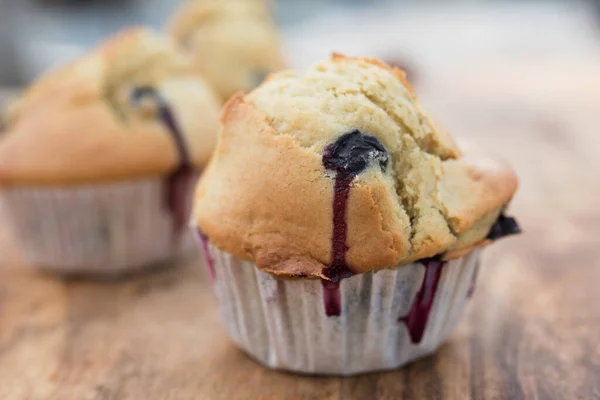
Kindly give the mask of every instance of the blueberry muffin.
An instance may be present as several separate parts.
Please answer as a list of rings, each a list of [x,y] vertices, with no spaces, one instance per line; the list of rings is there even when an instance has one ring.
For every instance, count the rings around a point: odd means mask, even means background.
[[[276,28],[273,22],[266,2],[262,0],[198,0],[186,2],[170,21],[168,28],[173,37],[192,54],[200,71],[214,87],[224,101],[239,91],[247,91],[258,85],[269,73],[283,68],[283,61],[279,46]]]
[[[0,198],[6,205],[27,258],[34,266],[66,272],[111,272],[128,270],[168,259],[182,253],[190,245],[188,223],[196,177],[207,162],[215,145],[218,127],[219,102],[207,83],[196,72],[190,59],[182,53],[171,39],[142,28],[133,28],[120,34],[73,62],[40,78],[10,105],[3,118],[4,131],[0,138]]]
[[[225,326],[233,341],[266,366],[308,373],[345,375],[397,367],[434,351],[454,328],[472,291],[482,248],[501,237],[520,232],[516,221],[503,213],[517,188],[516,174],[505,163],[470,145],[458,145],[424,113],[403,72],[371,59],[347,58],[338,55],[301,73],[283,72],[274,75],[249,94],[232,97],[223,112],[219,143],[195,194],[195,216]]]

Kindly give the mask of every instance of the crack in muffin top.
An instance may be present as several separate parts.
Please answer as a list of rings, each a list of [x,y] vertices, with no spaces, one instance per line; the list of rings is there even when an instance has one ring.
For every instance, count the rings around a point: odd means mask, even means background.
[[[137,87],[153,87],[159,92],[176,115],[195,166],[202,167],[207,163],[216,142],[218,123],[219,101],[210,87],[196,71],[191,60],[181,52],[170,38],[144,28],[135,27],[127,30],[111,38],[92,51],[64,66],[42,76],[8,107],[4,118],[6,131],[0,141],[0,185],[60,185],[160,175],[170,172],[178,164],[178,153],[166,127],[157,116],[157,105],[150,100],[135,105],[129,96]]]
[[[198,226],[216,246],[245,259],[255,261],[260,268],[277,275],[291,277],[300,275],[323,277],[323,268],[332,263],[332,208],[335,173],[322,164],[323,152],[343,135],[354,132],[374,137],[387,152],[386,169],[375,168],[372,162],[352,179],[346,214],[348,228],[346,262],[355,274],[399,265],[434,256],[453,258],[489,242],[486,238],[492,226],[517,189],[517,179],[513,171],[503,162],[468,144],[460,146],[423,111],[403,72],[371,59],[345,57],[335,54],[332,59],[315,65],[303,73],[283,72],[273,75],[261,86],[246,96],[238,95],[229,102],[222,113],[222,130],[216,151],[197,191],[195,208]]]

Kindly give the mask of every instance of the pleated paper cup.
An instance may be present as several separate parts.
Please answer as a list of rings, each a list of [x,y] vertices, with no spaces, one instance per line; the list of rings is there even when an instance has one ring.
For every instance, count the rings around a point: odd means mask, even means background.
[[[213,286],[224,325],[232,340],[243,350],[264,365],[272,368],[312,374],[350,375],[380,370],[393,369],[434,352],[449,335],[459,321],[471,294],[477,273],[480,250],[475,250],[461,258],[440,265],[437,276],[427,273],[423,263],[418,262],[391,269],[357,275],[340,282],[341,311],[339,316],[326,316],[323,284],[318,280],[303,279],[291,280],[280,280],[258,269],[255,264],[241,260],[217,248],[204,240],[205,257],[213,278]],[[429,313],[423,313],[423,304],[430,300]],[[432,291],[432,283],[436,278],[437,283]]]
[[[164,178],[158,177],[134,181],[59,188],[49,187],[36,188],[22,187],[0,189],[0,199],[13,226],[24,257],[33,267],[68,274],[117,274],[134,270],[184,255],[193,249],[193,236],[188,226],[180,230],[175,229],[173,219],[167,206]],[[188,203],[186,209],[191,210],[193,186],[189,185]]]

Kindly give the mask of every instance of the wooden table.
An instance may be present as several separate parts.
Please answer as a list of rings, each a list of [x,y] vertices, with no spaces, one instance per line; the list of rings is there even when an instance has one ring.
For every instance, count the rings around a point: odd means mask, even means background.
[[[492,246],[487,252],[476,293],[460,327],[438,353],[397,371],[371,374],[346,379],[300,376],[264,369],[236,349],[227,338],[219,320],[207,275],[199,258],[116,282],[67,281],[26,270],[6,226],[0,228],[0,399],[224,399],[578,399],[600,399],[600,201],[600,135],[598,117],[600,101],[600,62],[549,64],[543,60],[504,64],[479,65],[445,80],[432,81],[419,87],[425,102],[452,131],[490,146],[510,160],[521,176],[521,188],[512,205],[512,213],[518,217],[526,233]]]

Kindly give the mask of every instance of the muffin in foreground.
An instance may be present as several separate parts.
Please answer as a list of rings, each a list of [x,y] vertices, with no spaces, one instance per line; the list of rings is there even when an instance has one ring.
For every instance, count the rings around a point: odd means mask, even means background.
[[[503,213],[518,185],[514,172],[502,162],[468,145],[459,146],[424,113],[402,72],[370,59],[352,59],[337,55],[301,74],[286,72],[276,74],[247,96],[236,95],[224,108],[219,143],[196,192],[195,216],[225,326],[235,343],[266,366],[307,373],[346,375],[397,367],[434,351],[454,328],[474,287],[481,249],[495,239],[520,231],[515,221]]]
[[[33,266],[70,273],[111,273],[133,269],[169,259],[191,249],[193,245],[187,223],[191,210],[193,190],[198,173],[207,162],[216,143],[219,107],[217,98],[171,39],[142,28],[133,28],[118,35],[83,57],[39,79],[8,108],[3,123],[5,131],[0,137],[0,199],[6,206],[27,259]]]
[[[259,85],[269,73],[282,69],[284,64],[280,49],[276,27],[271,17],[267,2],[263,0],[192,0],[181,6],[169,23],[169,32],[193,57],[199,70],[213,86],[224,102],[239,91],[247,91]]]

